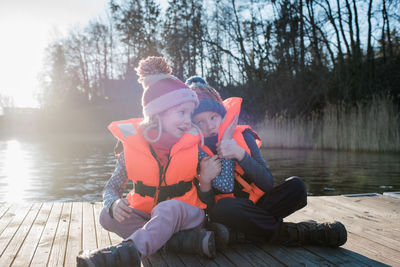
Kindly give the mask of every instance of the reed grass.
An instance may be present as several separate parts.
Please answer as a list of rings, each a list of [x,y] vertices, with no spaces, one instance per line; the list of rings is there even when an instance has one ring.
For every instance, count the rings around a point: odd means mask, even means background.
[[[276,116],[266,116],[263,123],[255,127],[263,142],[263,147],[300,148],[325,149],[356,151],[400,151],[400,116],[398,107],[394,104],[391,98],[387,96],[375,96],[372,99],[350,106],[343,103],[339,104],[328,104],[321,114],[313,114],[307,118],[304,118],[299,116],[292,118],[284,114]]]

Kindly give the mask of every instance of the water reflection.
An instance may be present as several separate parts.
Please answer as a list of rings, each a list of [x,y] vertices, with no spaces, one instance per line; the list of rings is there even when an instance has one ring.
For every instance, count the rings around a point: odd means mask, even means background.
[[[359,193],[376,192],[381,193],[389,191],[400,191],[400,158],[398,154],[388,153],[360,153],[337,151],[286,150],[278,149],[263,149],[262,152],[265,159],[275,177],[277,183],[287,177],[295,175],[302,177],[306,182],[308,189],[310,195],[330,195]]]
[[[12,140],[0,140],[0,201],[101,201],[102,190],[114,169],[115,159],[113,152],[114,141],[111,136],[110,139],[100,140],[63,139],[57,138],[44,141]],[[276,184],[291,176],[297,175],[305,180],[310,195],[330,195],[375,192],[400,191],[400,158],[398,154],[376,153],[355,153],[328,151],[293,150],[271,149],[263,149],[262,153],[274,176]]]
[[[5,153],[4,152],[1,161],[4,162],[3,165],[2,171],[4,174],[0,176],[4,176],[6,178],[1,180],[1,187],[3,188],[5,195],[4,197],[10,201],[15,202],[23,202],[23,196],[27,193],[28,189],[31,185],[32,180],[31,172],[32,168],[31,164],[32,162],[29,157],[27,151],[21,148],[21,144],[16,140],[11,140],[3,144]]]
[[[43,142],[19,141],[14,140],[0,141],[0,201],[101,201],[101,197],[102,189],[113,171],[115,160],[112,152],[113,144],[109,142],[84,142],[77,140],[70,140],[67,142],[61,139],[54,139]]]

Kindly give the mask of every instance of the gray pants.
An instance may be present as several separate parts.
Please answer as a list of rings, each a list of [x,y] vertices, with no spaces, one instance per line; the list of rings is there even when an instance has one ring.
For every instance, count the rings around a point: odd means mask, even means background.
[[[197,207],[182,201],[173,199],[164,201],[154,207],[151,214],[146,213],[136,209],[132,209],[130,216],[121,223],[111,217],[106,209],[102,210],[99,220],[101,225],[107,230],[115,233],[126,240],[132,240],[141,254],[142,259],[154,253],[164,245],[171,237],[175,233],[179,231],[198,227],[202,225],[205,219],[205,214],[203,210]]]

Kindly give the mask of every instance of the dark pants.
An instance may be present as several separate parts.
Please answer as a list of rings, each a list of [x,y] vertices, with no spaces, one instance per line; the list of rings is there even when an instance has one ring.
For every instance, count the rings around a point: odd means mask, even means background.
[[[246,233],[262,235],[267,238],[271,238],[277,233],[284,218],[307,205],[307,196],[306,187],[303,181],[298,177],[290,177],[261,198],[256,204],[245,198],[223,198],[218,201],[210,213],[211,220],[217,222],[227,225],[234,230]]]

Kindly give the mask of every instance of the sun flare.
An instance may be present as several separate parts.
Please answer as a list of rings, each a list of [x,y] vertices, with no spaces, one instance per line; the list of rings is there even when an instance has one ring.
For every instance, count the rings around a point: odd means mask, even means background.
[[[40,93],[40,86],[39,77],[44,65],[44,54],[46,46],[55,38],[57,34],[66,34],[71,26],[81,23],[86,23],[93,17],[104,13],[104,8],[107,4],[108,0],[97,0],[81,1],[77,0],[65,1],[54,1],[48,0],[34,1],[19,0],[15,1],[0,1],[0,31],[2,38],[0,45],[0,107],[2,104],[1,98],[8,98],[6,106],[27,107],[38,107],[39,105],[36,94]]]
[[[5,177],[3,181],[4,185],[2,186],[5,193],[4,200],[8,202],[23,202],[26,192],[27,188],[29,188],[31,177],[30,173],[31,169],[26,153],[21,146],[21,143],[15,140],[11,140],[6,143],[7,147],[4,156],[5,156],[2,170],[3,170]]]

